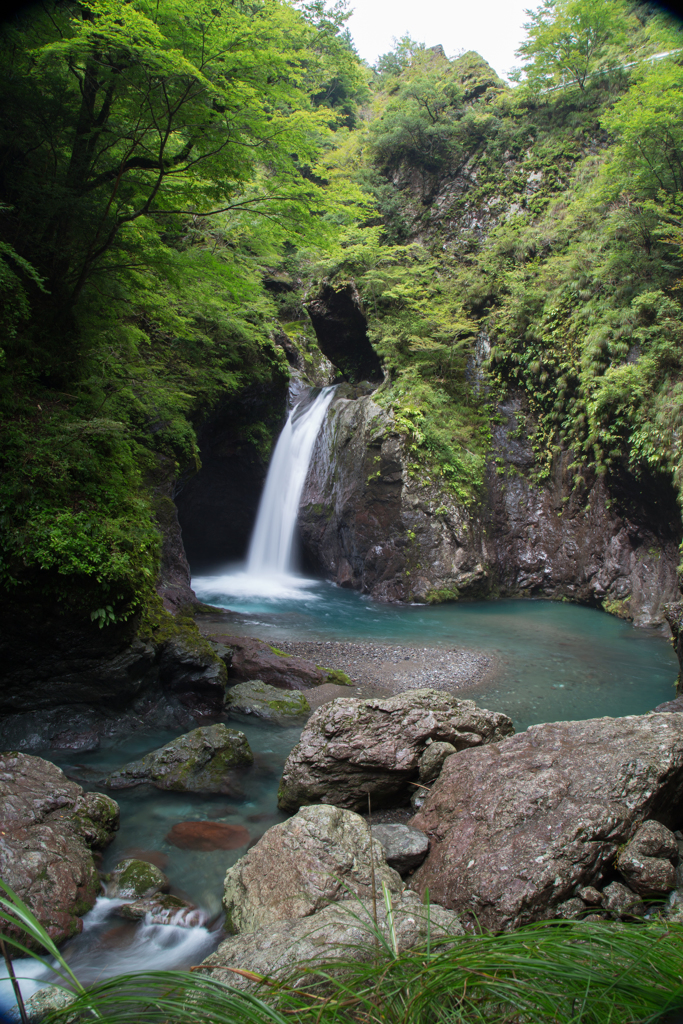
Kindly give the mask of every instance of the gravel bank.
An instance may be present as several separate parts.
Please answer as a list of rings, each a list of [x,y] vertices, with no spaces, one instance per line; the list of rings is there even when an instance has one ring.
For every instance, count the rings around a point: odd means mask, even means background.
[[[353,688],[327,684],[304,692],[313,709],[339,696],[364,696],[391,695],[420,687],[429,687],[450,692],[468,691],[481,685],[497,668],[496,658],[482,652],[465,648],[422,647],[371,642],[291,640],[268,636],[267,643],[287,654],[298,656],[330,669],[338,669],[346,673],[354,684]],[[230,644],[230,637],[258,637],[258,628],[245,621],[238,622],[230,613],[224,614],[198,614],[196,620],[200,631],[208,637]]]

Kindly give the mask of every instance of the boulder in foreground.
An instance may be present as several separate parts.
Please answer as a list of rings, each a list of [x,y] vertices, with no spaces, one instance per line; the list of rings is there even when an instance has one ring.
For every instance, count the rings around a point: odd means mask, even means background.
[[[506,715],[479,708],[472,700],[461,700],[434,689],[416,689],[392,697],[371,699],[341,698],[320,707],[311,717],[286,761],[278,795],[279,807],[291,812],[306,804],[327,803],[359,811],[367,810],[369,793],[374,807],[408,801],[413,788],[408,784],[418,778],[421,757],[430,740],[450,743],[457,751],[498,741],[515,732],[512,722]]]
[[[126,764],[107,778],[106,785],[112,789],[125,788],[150,783],[158,789],[191,792],[230,793],[232,789],[229,773],[231,769],[253,763],[253,755],[244,734],[220,723],[195,729],[144,756],[140,760]]]
[[[29,907],[52,938],[58,943],[80,930],[80,916],[92,907],[101,888],[91,851],[105,847],[113,838],[119,823],[118,805],[109,797],[96,793],[85,793],[80,786],[69,780],[57,766],[40,758],[22,753],[10,752],[0,754],[0,877]],[[9,928],[3,924],[2,931],[10,932]]]
[[[430,854],[412,878],[410,887],[423,894],[428,887],[432,899],[487,929],[499,930],[554,916],[559,905],[571,899],[584,887],[602,888],[614,868],[619,848],[630,840],[644,819],[653,818],[677,828],[683,794],[683,714],[661,714],[537,725],[514,737],[448,758],[423,807],[412,823],[432,838]]]
[[[309,961],[316,963],[337,959],[371,960],[375,953],[372,930],[374,911],[372,901],[344,899],[302,919],[283,920],[251,932],[229,937],[202,963],[210,977],[240,989],[255,990],[256,983],[233,971],[242,970],[277,979],[284,979],[296,967]],[[413,892],[392,896],[396,942],[399,953],[427,940],[428,929],[432,939],[461,935],[464,931],[456,914],[436,906],[426,907]],[[384,902],[380,898],[377,902],[378,927],[386,942],[390,941]]]
[[[354,892],[363,898],[372,896],[373,874],[377,892],[381,894],[383,881],[393,893],[400,893],[404,887],[399,875],[387,865],[382,844],[376,839],[372,839],[368,824],[356,813],[329,806],[313,806],[305,808],[288,820],[269,829],[254,847],[229,870],[225,877],[224,905],[226,910],[226,928],[233,932],[248,932],[267,927],[276,922],[309,916],[325,906]]]

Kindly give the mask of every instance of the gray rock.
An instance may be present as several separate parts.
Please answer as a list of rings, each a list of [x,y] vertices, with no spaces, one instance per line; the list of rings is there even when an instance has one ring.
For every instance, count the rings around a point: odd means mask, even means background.
[[[577,892],[577,896],[586,904],[592,907],[601,905],[603,898],[602,893],[592,886],[586,886],[578,889]]]
[[[409,884],[422,894],[429,887],[431,898],[494,931],[553,916],[558,905],[573,897],[580,886],[597,887],[611,874],[620,846],[628,842],[643,818],[674,816],[683,798],[683,714],[652,714],[644,716],[551,723],[534,726],[517,736],[448,757],[424,805],[412,822],[432,838],[429,855]]]
[[[616,917],[625,917],[642,916],[645,908],[643,904],[635,893],[623,884],[615,881],[607,885],[603,890],[603,898],[602,902],[603,908]]]
[[[450,742],[458,751],[476,745],[495,742],[514,732],[511,720],[505,715],[478,708],[473,701],[459,699],[433,689],[416,689],[392,697],[367,699],[340,698],[317,709],[303,730],[300,741],[287,758],[278,795],[279,807],[293,811],[303,805],[321,802],[363,811],[367,809],[368,793],[372,796],[372,807],[408,801],[411,790],[408,783],[417,778],[420,758],[429,739]]]
[[[429,783],[436,779],[440,773],[444,762],[447,756],[456,752],[456,747],[451,743],[442,741],[432,743],[426,747],[419,760],[419,772],[418,781],[422,783]]]
[[[429,849],[429,841],[427,836],[419,830],[407,825],[390,823],[374,825],[372,829],[373,836],[382,844],[388,865],[403,875],[419,865],[425,858]]]
[[[29,907],[53,939],[58,942],[69,937],[80,929],[80,916],[94,905],[100,885],[91,850],[106,846],[112,839],[119,824],[118,804],[108,797],[97,793],[85,794],[80,786],[69,780],[57,766],[40,758],[22,753],[0,753],[0,876]],[[18,936],[17,930],[3,924],[2,932]]]
[[[169,880],[159,868],[148,862],[135,859],[125,859],[111,874],[107,883],[107,896],[111,898],[127,898],[142,899],[151,897],[161,892],[167,892],[170,888]]]
[[[330,806],[312,806],[303,809],[290,819],[267,830],[256,845],[226,873],[224,887],[227,930],[233,932],[253,931],[281,920],[305,917],[352,892],[364,897],[372,894],[374,866],[374,885],[380,894],[384,881],[392,892],[402,892],[403,886],[400,877],[386,862],[383,847],[377,839],[371,839],[370,829],[364,819],[350,811]]]
[[[580,898],[574,897],[557,905],[554,916],[561,919],[571,919],[581,916],[586,910],[586,906]]]
[[[307,718],[311,712],[311,708],[305,696],[300,691],[286,690],[269,685],[256,678],[250,681],[236,684],[227,692],[225,701],[230,713],[253,716],[278,724],[291,724],[292,720]]]
[[[30,1022],[41,1022],[47,1014],[53,1011],[66,1009],[76,998],[73,992],[56,985],[50,985],[35,992],[24,1004]],[[77,1019],[74,1013],[68,1020],[66,1024]]]
[[[106,781],[107,786],[114,789],[136,786],[145,783],[150,783],[159,789],[190,792],[230,792],[232,787],[229,773],[231,769],[253,763],[253,755],[244,734],[220,723],[214,725],[197,728],[146,755],[138,761],[127,764],[109,776]]]
[[[523,397],[516,393],[501,398],[492,422],[491,455],[481,503],[467,508],[425,464],[415,471],[415,459],[390,410],[379,405],[373,397],[353,398],[342,384],[329,409],[302,494],[298,520],[304,544],[327,578],[383,601],[435,601],[496,595],[518,597],[531,591],[556,600],[564,596],[582,603],[600,603],[641,625],[663,623],[663,604],[678,599],[677,566],[680,559],[676,537],[662,539],[663,533],[650,516],[634,513],[625,521],[602,476],[592,477],[579,494],[571,450],[559,451],[545,486],[532,479],[534,417]],[[483,362],[487,357],[488,342],[485,331],[477,343]]]
[[[658,896],[670,893],[676,887],[676,870],[671,860],[678,857],[678,845],[674,834],[663,825],[656,821],[646,821],[637,830],[631,839],[620,852],[617,861],[617,867],[630,889],[643,896]]]
[[[376,954],[373,938],[374,921],[372,899],[354,900],[346,899],[321,909],[304,919],[282,920],[252,932],[229,937],[201,965],[213,968],[207,972],[212,978],[242,989],[254,990],[255,983],[232,971],[243,970],[282,980],[299,964],[313,961],[341,959],[371,960]],[[463,935],[464,931],[456,914],[434,905],[426,907],[413,892],[392,896],[395,932],[399,953],[427,940],[428,933],[432,939]],[[385,903],[381,898],[377,902],[377,923],[384,940],[390,942]]]

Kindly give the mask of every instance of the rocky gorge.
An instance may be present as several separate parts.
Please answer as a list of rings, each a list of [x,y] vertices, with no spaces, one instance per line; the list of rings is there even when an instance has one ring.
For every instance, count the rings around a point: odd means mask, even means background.
[[[312,714],[285,766],[280,788],[283,802],[296,813],[270,828],[227,870],[224,883],[225,935],[200,968],[240,988],[253,991],[260,977],[287,978],[295,964],[373,956],[370,937],[376,927],[399,953],[427,940],[444,943],[477,929],[507,930],[540,920],[592,917],[631,921],[655,915],[677,922],[683,905],[681,807],[683,792],[683,721],[676,706],[643,716],[537,725],[515,736],[509,719],[437,691],[415,690],[383,701],[341,697]],[[108,795],[84,791],[48,762],[31,755],[9,754],[2,759],[2,876],[60,941],[79,929],[80,916],[94,903],[99,885],[91,851],[105,848],[118,826],[118,806]],[[101,878],[122,919],[180,923],[190,930],[206,921],[187,900],[174,895],[167,876],[143,853],[141,859],[122,859],[115,870]],[[195,773],[206,757],[187,734],[143,762],[166,771],[171,787],[204,790],[217,784]],[[411,803],[410,785],[422,794],[412,819],[382,824],[366,808],[384,806],[397,812]],[[105,781],[110,789],[141,782],[125,767]],[[229,787],[230,764],[216,769]],[[187,768],[180,781],[176,767],[184,761]]]

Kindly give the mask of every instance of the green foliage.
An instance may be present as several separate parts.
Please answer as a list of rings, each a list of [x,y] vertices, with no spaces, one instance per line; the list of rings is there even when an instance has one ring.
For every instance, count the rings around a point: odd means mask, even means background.
[[[598,71],[605,71],[625,61],[629,11],[627,6],[615,0],[545,0],[536,11],[527,11],[531,20],[525,24],[527,38],[516,53],[525,61],[526,81],[532,89],[546,89],[569,82],[578,85],[583,92],[588,77]]]
[[[0,363],[0,584],[18,595],[36,588],[103,625],[126,617],[152,599],[161,546],[149,487],[199,465],[194,424],[210,407],[256,385],[283,392],[289,372],[283,351],[272,343],[277,305],[263,288],[263,273],[297,245],[319,246],[364,206],[358,190],[339,187],[317,175],[320,155],[364,88],[364,74],[344,32],[345,4],[310,3],[299,10],[281,0],[265,3],[92,0],[78,5],[51,3],[29,10],[3,28],[0,38],[0,93],[6,116],[0,131],[3,160],[0,214],[0,318],[5,364]],[[243,439],[267,454],[279,406],[270,421],[245,427]]]

